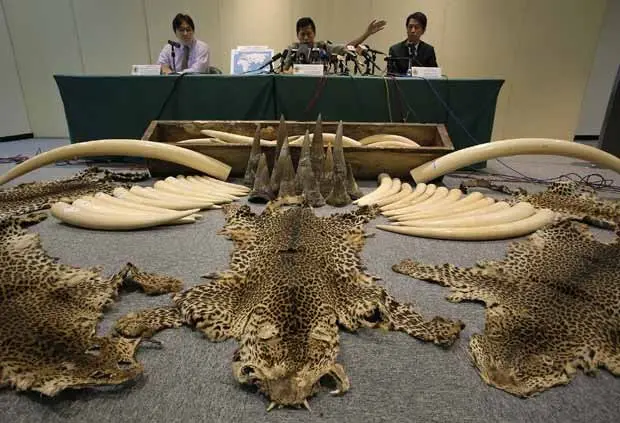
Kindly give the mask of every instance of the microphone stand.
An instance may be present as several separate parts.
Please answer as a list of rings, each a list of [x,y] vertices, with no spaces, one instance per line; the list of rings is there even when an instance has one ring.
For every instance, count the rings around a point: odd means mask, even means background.
[[[171,51],[172,61],[173,69],[173,73],[176,73],[176,71],[175,54],[174,45],[171,44]]]

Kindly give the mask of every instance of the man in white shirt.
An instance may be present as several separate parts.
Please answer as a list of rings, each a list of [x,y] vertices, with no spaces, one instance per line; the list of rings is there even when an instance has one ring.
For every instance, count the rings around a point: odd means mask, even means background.
[[[172,28],[178,40],[178,46],[173,47],[170,43],[166,44],[160,53],[157,63],[162,66],[162,73],[167,75],[174,72],[181,73],[199,73],[206,72],[209,67],[209,46],[202,41],[198,40],[194,37],[195,27],[193,20],[189,15],[178,13],[172,21]]]

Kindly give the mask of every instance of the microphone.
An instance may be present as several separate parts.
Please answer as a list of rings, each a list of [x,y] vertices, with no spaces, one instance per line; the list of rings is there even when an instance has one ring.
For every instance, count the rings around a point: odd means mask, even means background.
[[[281,58],[282,57],[283,59],[284,54],[282,53],[278,53],[271,58],[271,62],[273,62]]]
[[[369,45],[365,44],[360,44],[360,48],[361,46],[363,50],[366,50],[371,53],[385,55],[385,53],[381,51],[373,49]]]
[[[173,47],[180,48],[181,46],[181,44],[177,42],[170,40],[168,40],[167,43],[171,45]]]
[[[301,45],[300,43],[297,53],[297,63],[303,64],[307,64],[309,62],[310,56],[311,51],[308,45],[304,43],[302,43]]]

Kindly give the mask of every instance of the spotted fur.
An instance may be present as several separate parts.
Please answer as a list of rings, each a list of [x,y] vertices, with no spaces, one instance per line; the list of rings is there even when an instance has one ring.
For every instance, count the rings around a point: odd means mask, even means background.
[[[527,397],[557,385],[569,383],[579,367],[589,374],[601,367],[620,377],[620,237],[607,245],[594,239],[585,225],[576,222],[564,221],[535,233],[523,242],[512,243],[504,261],[483,262],[472,268],[459,268],[451,265],[431,266],[405,260],[392,268],[397,272],[450,287],[452,293],[447,299],[456,302],[465,300],[485,302],[487,308],[484,333],[472,336],[470,343],[471,359],[485,382],[518,396]]]
[[[22,217],[0,219],[0,385],[8,385],[20,390],[33,390],[51,396],[65,389],[102,385],[116,385],[132,380],[144,370],[133,355],[141,340],[114,336],[96,336],[96,326],[105,306],[111,304],[123,282],[136,283],[148,292],[155,293],[181,289],[181,282],[174,279],[142,272],[131,263],[110,278],[102,278],[100,268],[83,269],[58,263],[56,259],[49,257],[42,248],[38,234],[27,231],[25,227],[39,222],[47,216],[41,212]]]
[[[180,312],[179,320],[200,330],[213,342],[234,338],[240,345],[233,358],[233,374],[240,383],[254,385],[275,404],[294,406],[306,404],[309,397],[318,392],[322,382],[330,379],[336,386],[335,395],[346,392],[350,385],[343,367],[337,360],[339,349],[339,326],[353,332],[363,326],[402,331],[421,340],[448,347],[455,341],[463,327],[462,322],[436,317],[427,321],[409,304],[399,303],[375,282],[376,278],[364,272],[359,255],[364,245],[366,235],[362,227],[378,213],[376,209],[362,208],[350,213],[319,217],[307,206],[284,209],[272,202],[261,215],[256,215],[246,206],[224,206],[227,223],[220,233],[232,239],[235,245],[228,270],[209,274],[210,283],[193,287],[175,296],[174,302]],[[128,335],[153,334],[162,320],[171,326],[170,316],[175,312],[169,307],[158,310],[148,310],[123,320],[123,326],[132,328],[128,334],[120,327],[120,332]]]

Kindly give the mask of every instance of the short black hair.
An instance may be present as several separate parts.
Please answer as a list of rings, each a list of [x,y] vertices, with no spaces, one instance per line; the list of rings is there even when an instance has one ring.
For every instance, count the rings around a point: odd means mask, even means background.
[[[407,27],[410,20],[413,19],[420,23],[420,26],[421,24],[423,30],[426,30],[427,24],[427,17],[424,13],[420,12],[416,12],[414,13],[409,15],[406,20],[405,25]]]
[[[186,23],[191,27],[192,31],[195,31],[195,27],[194,23],[192,19],[189,15],[180,13],[178,13],[174,18],[172,22],[173,33],[174,31],[176,34],[176,30],[180,27],[182,23]]]
[[[314,21],[309,17],[303,17],[299,19],[298,20],[296,24],[296,33],[299,33],[300,30],[308,26],[311,26],[312,30],[316,33],[316,29]]]

